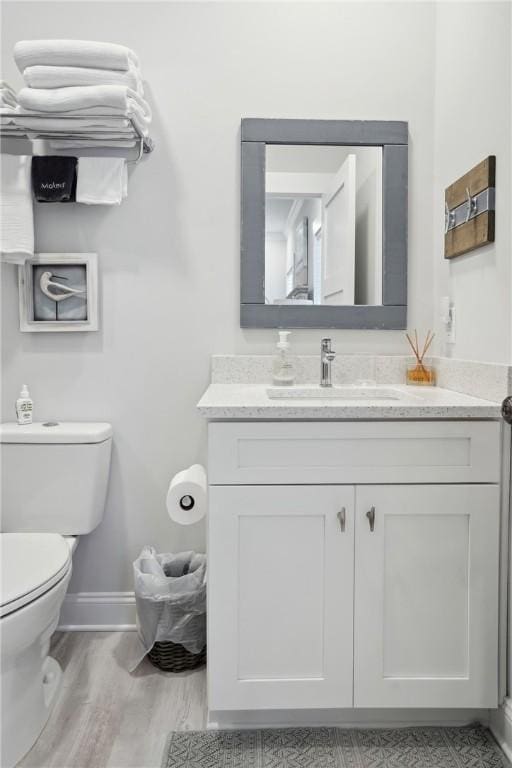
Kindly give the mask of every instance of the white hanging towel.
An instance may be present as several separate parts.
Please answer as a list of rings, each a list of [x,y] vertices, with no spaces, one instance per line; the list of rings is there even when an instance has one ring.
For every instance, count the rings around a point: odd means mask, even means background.
[[[111,43],[93,41],[54,39],[42,40],[26,40],[17,42],[14,48],[14,58],[21,74],[27,67],[37,65],[68,66],[85,67],[126,71],[132,66],[139,67],[139,60],[133,51],[122,45]]]
[[[34,255],[34,232],[33,209],[31,182],[31,156],[6,155],[2,156],[1,171],[0,212],[0,257],[3,262],[18,264],[22,264]]]
[[[45,89],[75,86],[112,85],[124,85],[131,88],[142,96],[144,92],[140,72],[133,64],[127,71],[79,67],[36,65],[27,68],[23,72],[23,77],[28,86],[32,88],[41,88]]]
[[[78,165],[76,195],[76,202],[88,204],[111,205],[119,205],[127,195],[127,166],[124,158],[104,157],[78,157]]]

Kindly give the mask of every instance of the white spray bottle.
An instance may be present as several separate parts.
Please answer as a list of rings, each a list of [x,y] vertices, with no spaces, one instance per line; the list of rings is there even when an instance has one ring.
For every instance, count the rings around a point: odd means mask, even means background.
[[[25,383],[22,387],[19,398],[16,401],[16,409],[17,423],[20,425],[32,424],[33,403],[26,384]]]

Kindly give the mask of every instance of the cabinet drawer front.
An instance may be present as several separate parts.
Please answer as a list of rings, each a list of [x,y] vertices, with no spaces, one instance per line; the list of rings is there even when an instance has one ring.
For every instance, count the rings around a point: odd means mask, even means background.
[[[501,424],[496,421],[441,421],[437,422],[375,422],[213,423],[209,425],[209,484],[222,484],[393,483],[464,482],[469,483],[498,482],[500,478],[500,444]]]

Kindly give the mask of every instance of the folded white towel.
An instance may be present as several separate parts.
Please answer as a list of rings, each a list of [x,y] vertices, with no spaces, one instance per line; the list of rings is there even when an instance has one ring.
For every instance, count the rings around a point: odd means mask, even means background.
[[[6,114],[10,113],[18,108],[17,94],[7,82],[3,80],[0,80],[0,114]]]
[[[26,115],[22,112],[18,112],[13,118],[19,126],[41,131],[42,132],[50,130],[61,131],[65,133],[82,132],[86,129],[111,131],[113,128],[117,132],[130,132],[132,129],[129,119],[121,116],[117,117],[109,117],[105,116],[77,118],[54,116],[41,117],[43,116]]]
[[[129,69],[125,71],[93,68],[62,66],[51,66],[37,65],[26,68],[23,72],[24,79],[29,87],[46,89],[76,86],[117,85],[126,85],[143,97],[144,91],[140,72],[134,65],[130,65]]]
[[[135,106],[141,112],[146,120],[151,121],[151,110],[147,102],[135,91],[125,86],[117,85],[98,85],[96,86],[88,86],[66,87],[55,89],[35,89],[26,87],[20,90],[18,97],[19,103],[25,110],[43,112],[73,112],[77,110],[101,108],[110,108],[129,114]]]
[[[18,105],[18,102],[16,96],[10,89],[4,88],[0,88],[0,103],[3,105],[10,106],[15,109]]]
[[[25,129],[27,137],[33,140],[37,138],[45,137],[48,139],[53,139],[62,140],[67,138],[71,141],[75,139],[78,140],[93,140],[104,145],[106,140],[113,140],[117,139],[124,142],[129,141],[135,141],[137,136],[132,129],[130,132],[123,132],[91,131],[90,129],[72,132],[66,131],[58,131],[52,130],[51,134],[45,130],[32,130],[28,128]],[[10,127],[19,130],[19,126],[12,126]],[[110,141],[107,142],[110,146]]]
[[[0,257],[3,262],[23,264],[27,258],[32,258],[34,251],[34,235],[33,208],[31,184],[31,164],[32,158],[29,156],[3,155],[1,168],[0,213]]]
[[[102,118],[83,119],[28,117],[15,115],[12,119],[18,127],[35,132],[44,133],[50,132],[55,135],[72,135],[77,134],[98,135],[104,137],[112,135],[126,135],[131,136],[133,132],[133,127],[128,119],[118,118],[117,122],[111,118],[104,118],[105,122],[100,122]]]
[[[105,138],[101,139],[82,138],[78,137],[77,138],[64,140],[57,138],[50,140],[50,146],[54,149],[66,149],[96,147],[105,147]],[[137,140],[133,138],[113,137],[108,137],[108,148],[118,148],[129,149],[136,146]]]
[[[76,195],[76,202],[90,204],[119,205],[123,198],[127,196],[127,166],[124,158],[102,157],[79,157],[78,161]]]
[[[135,127],[139,136],[147,137],[149,135],[148,122],[140,110],[133,104],[130,112],[127,116],[125,110],[117,110],[114,108],[109,108],[99,107],[73,111],[73,124],[75,125],[83,118],[89,118],[94,119],[94,125],[104,125],[108,128],[115,124],[111,122],[116,119],[128,118]],[[70,118],[66,117],[66,113],[48,113],[31,111],[29,115],[18,109],[16,112],[10,112],[16,124],[22,127],[27,128],[33,127],[26,123],[27,119],[43,118],[43,123],[38,125],[37,129],[40,133],[49,132],[53,129],[54,125],[58,125],[60,131],[62,124],[62,120],[66,119],[69,124]],[[128,119],[126,124],[130,125]]]
[[[119,118],[128,117],[125,112],[125,109],[118,109],[114,107],[92,107],[59,112],[52,112],[37,110],[29,110],[18,107],[16,113],[22,119],[29,117],[39,117],[51,119],[60,117],[65,118],[72,118],[93,117],[99,120],[113,118]],[[139,111],[142,118],[148,125],[148,122],[140,110]]]
[[[138,67],[139,63],[136,54],[128,48],[118,44],[93,41],[71,40],[27,40],[17,42],[14,48],[14,57],[21,74],[27,67],[37,65],[71,66],[118,70],[127,71],[131,64]]]
[[[8,92],[16,101],[16,91],[5,81],[4,80],[0,80],[0,88],[2,91]]]

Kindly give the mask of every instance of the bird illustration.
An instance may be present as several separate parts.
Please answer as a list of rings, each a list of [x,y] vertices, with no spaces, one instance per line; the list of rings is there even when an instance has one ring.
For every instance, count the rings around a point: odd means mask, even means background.
[[[63,276],[54,275],[49,271],[45,271],[41,276],[39,283],[42,293],[54,301],[59,302],[74,295],[86,293],[85,289],[75,289],[52,280],[52,277],[61,280],[65,280],[69,279]],[[60,293],[53,293],[50,287],[52,286],[62,292]]]

